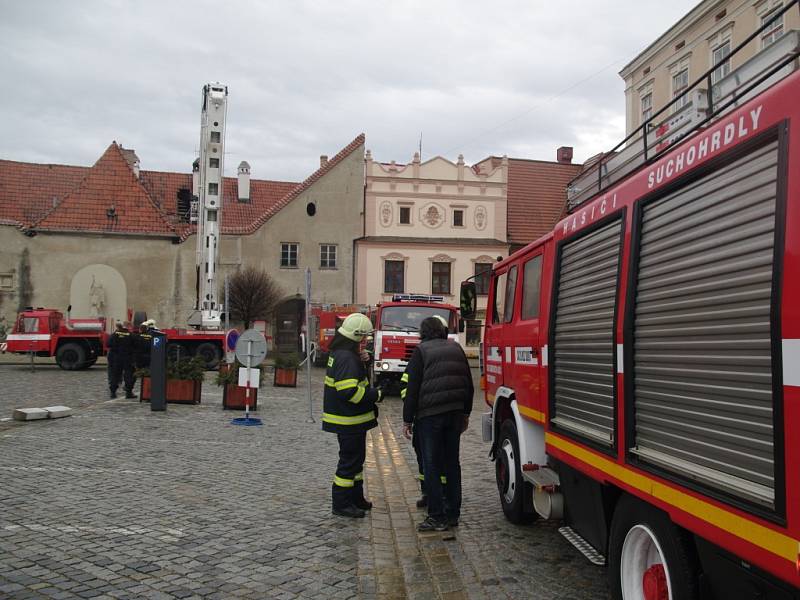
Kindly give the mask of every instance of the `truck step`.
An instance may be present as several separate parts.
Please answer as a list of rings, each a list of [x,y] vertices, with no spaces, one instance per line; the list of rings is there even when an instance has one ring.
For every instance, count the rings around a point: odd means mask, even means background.
[[[565,526],[558,529],[559,533],[579,551],[592,563],[599,566],[605,566],[607,560],[578,533],[568,526]]]
[[[523,478],[533,485],[536,490],[550,489],[551,490],[557,488],[560,484],[560,479],[557,472],[545,466],[541,466],[530,464],[522,465],[522,474]]]

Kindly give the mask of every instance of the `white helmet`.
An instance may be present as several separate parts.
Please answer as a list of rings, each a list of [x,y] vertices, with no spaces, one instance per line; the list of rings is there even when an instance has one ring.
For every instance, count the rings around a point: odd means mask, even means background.
[[[345,337],[353,341],[360,342],[366,336],[373,332],[373,328],[370,319],[365,315],[361,313],[354,313],[347,316],[337,331]]]

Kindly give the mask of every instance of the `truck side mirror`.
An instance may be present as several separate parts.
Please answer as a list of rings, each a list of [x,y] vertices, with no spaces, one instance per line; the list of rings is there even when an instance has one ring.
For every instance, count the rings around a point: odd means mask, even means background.
[[[460,303],[461,319],[471,320],[474,319],[477,309],[477,299],[476,286],[474,281],[462,281],[460,288]]]
[[[463,318],[459,318],[458,325],[458,329],[459,333],[463,333],[465,330],[465,319]]]

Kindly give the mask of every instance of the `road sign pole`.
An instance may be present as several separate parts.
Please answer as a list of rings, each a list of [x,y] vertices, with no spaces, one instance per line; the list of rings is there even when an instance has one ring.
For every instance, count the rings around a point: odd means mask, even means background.
[[[246,387],[245,402],[245,418],[249,420],[249,398],[250,386],[251,368],[251,364],[248,364],[247,367]],[[252,359],[253,356],[252,351],[252,340],[248,340],[248,356]]]
[[[313,412],[312,396],[311,389],[311,375],[312,349],[310,319],[311,287],[311,272],[309,267],[306,267],[305,275],[306,291],[305,308],[306,338],[306,359],[307,381],[307,393],[309,408],[309,416],[307,422],[314,423]]]

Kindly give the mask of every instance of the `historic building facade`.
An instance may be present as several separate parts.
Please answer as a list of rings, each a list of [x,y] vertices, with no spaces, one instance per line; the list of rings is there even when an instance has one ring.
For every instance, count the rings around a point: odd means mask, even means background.
[[[409,164],[375,162],[367,151],[366,168],[364,236],[357,241],[357,302],[372,305],[390,299],[396,293],[430,294],[443,296],[446,303],[457,304],[461,281],[487,270],[498,258],[508,255],[506,207],[507,161],[503,160],[489,172],[479,173],[465,164],[462,156],[454,163],[438,156],[422,163],[417,153]],[[469,346],[476,345],[480,335],[480,322],[470,323],[462,340]],[[479,274],[479,285],[485,287],[488,277]],[[485,296],[480,296],[479,310],[485,310]]]
[[[765,52],[780,54],[784,52],[779,46],[788,43],[791,48],[796,42],[797,30],[800,26],[800,15],[795,7],[780,16],[779,11],[787,4],[787,0],[706,0],[700,3],[657,39],[619,72],[625,83],[626,111],[626,135],[631,133],[658,110],[684,91],[695,80],[714,67],[710,82],[715,85],[754,58],[757,54]],[[762,25],[767,27],[734,56],[729,58],[730,53]],[[679,111],[693,99],[689,96],[673,105],[663,118]],[[702,98],[708,87],[706,82],[698,86]]]
[[[10,323],[21,306],[40,306],[63,309],[72,304],[74,317],[101,315],[118,320],[126,319],[129,310],[143,310],[165,326],[184,326],[196,299],[196,238],[190,216],[193,174],[141,170],[136,155],[113,142],[93,167],[22,163],[0,159],[0,314]],[[362,133],[330,160],[322,156],[320,168],[302,183],[250,180],[250,165],[241,163],[238,176],[223,179],[222,235],[219,260],[220,286],[225,275],[247,265],[265,268],[284,291],[282,318],[299,333],[305,268],[311,267],[314,301],[343,303],[353,301],[353,240],[362,235],[364,137]]]

